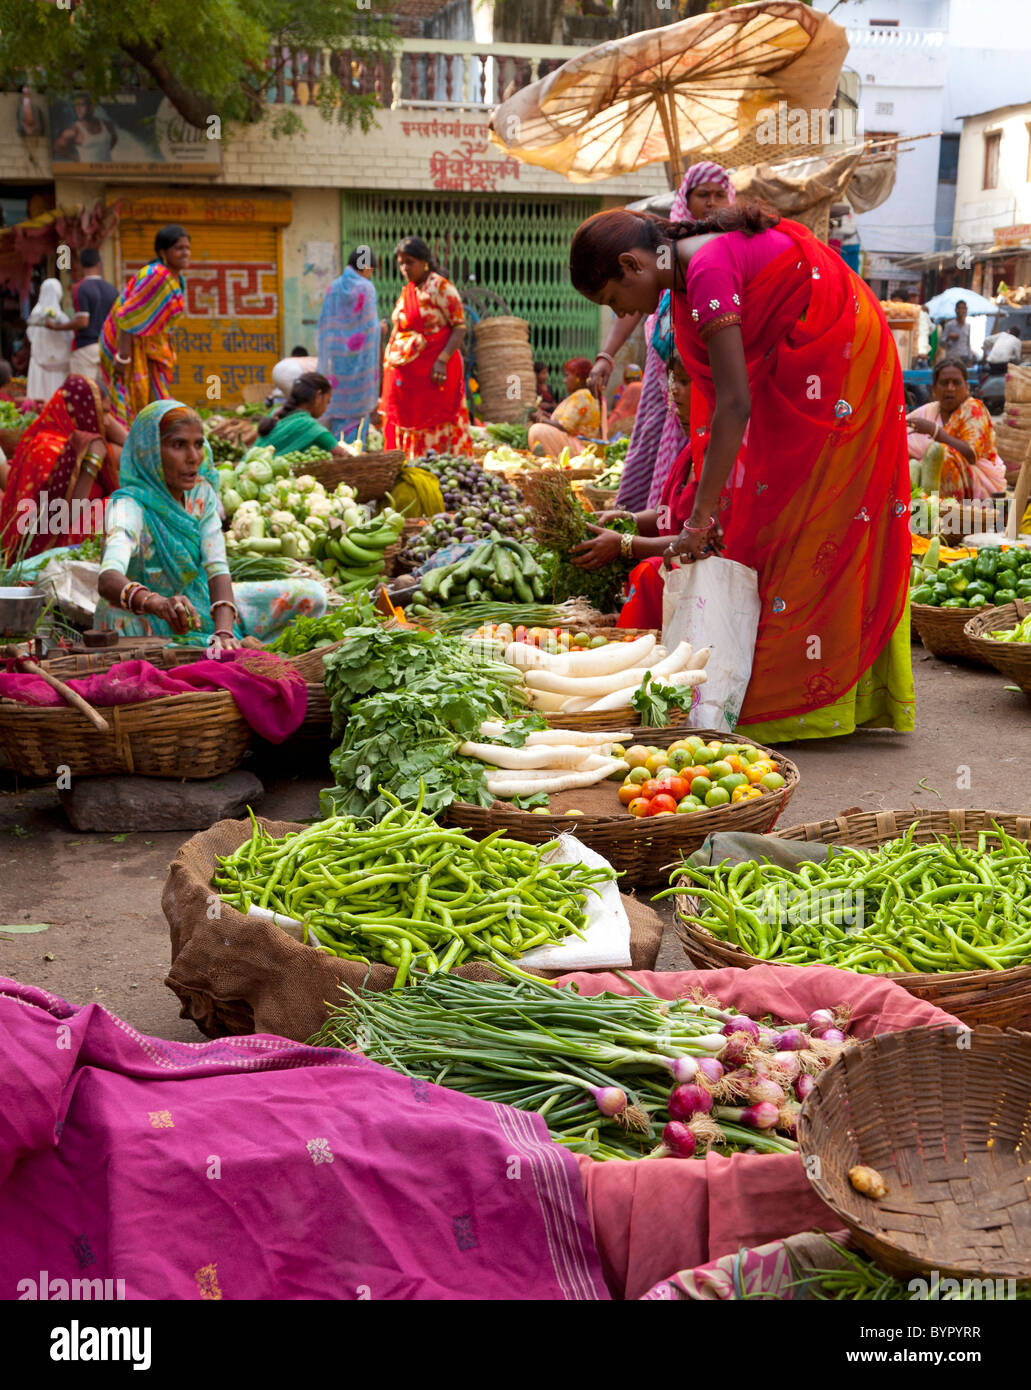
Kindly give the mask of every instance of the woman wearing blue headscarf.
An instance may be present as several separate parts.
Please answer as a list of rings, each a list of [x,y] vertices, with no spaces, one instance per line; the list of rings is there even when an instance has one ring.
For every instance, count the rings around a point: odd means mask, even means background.
[[[378,263],[369,246],[362,246],[353,251],[343,272],[331,285],[324,299],[318,326],[318,370],[333,382],[332,394],[324,423],[337,439],[353,442],[364,422],[377,405],[380,388],[381,334],[376,291],[371,279]]]
[[[326,608],[326,593],[316,581],[302,579],[232,584],[217,504],[217,478],[199,417],[181,402],[165,400],[148,404],[135,418],[121,455],[119,488],[110,498],[105,517],[105,543],[98,586],[100,597],[93,625],[133,636],[163,636],[182,644],[229,650],[239,646],[243,636],[269,640],[297,616],[319,616]]]

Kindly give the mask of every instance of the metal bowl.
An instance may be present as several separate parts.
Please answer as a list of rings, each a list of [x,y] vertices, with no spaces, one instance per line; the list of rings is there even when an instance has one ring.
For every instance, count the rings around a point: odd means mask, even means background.
[[[0,638],[24,637],[32,633],[42,614],[47,596],[38,589],[22,587],[0,587]]]

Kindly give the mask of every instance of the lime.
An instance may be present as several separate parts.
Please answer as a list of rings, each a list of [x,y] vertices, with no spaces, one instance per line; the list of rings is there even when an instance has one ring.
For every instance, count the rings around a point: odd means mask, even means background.
[[[731,798],[731,793],[721,786],[712,786],[710,791],[705,795],[705,803],[707,807],[718,807],[729,803]]]

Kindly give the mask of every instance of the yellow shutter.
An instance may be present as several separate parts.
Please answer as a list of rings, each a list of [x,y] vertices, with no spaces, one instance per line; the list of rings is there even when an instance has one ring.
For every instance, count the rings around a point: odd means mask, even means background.
[[[264,209],[248,200],[240,200],[239,210],[251,213],[247,220],[218,221],[219,211],[230,208],[239,215],[231,197],[221,193],[216,201],[199,204],[206,214],[203,221],[181,217],[191,234],[191,264],[185,274],[186,311],[171,331],[177,354],[177,372],[172,389],[175,396],[191,404],[217,406],[219,402],[234,407],[241,402],[243,387],[266,382],[271,391],[271,370],[281,356],[281,277],[279,242],[282,220],[280,199],[275,223],[260,220]],[[122,281],[153,257],[154,235],[169,217],[160,215],[163,209],[129,201],[119,228]],[[148,215],[144,221],[132,217],[136,207]],[[161,220],[150,220],[156,212]]]

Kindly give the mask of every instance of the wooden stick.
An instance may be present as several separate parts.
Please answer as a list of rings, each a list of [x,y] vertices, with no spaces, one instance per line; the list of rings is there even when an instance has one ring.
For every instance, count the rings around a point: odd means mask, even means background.
[[[25,671],[41,678],[58,693],[69,705],[83,713],[98,730],[105,733],[111,731],[108,722],[80,695],[57,678],[44,670],[36,663],[18,652],[16,647],[9,646],[4,648],[0,655],[16,658]]]

